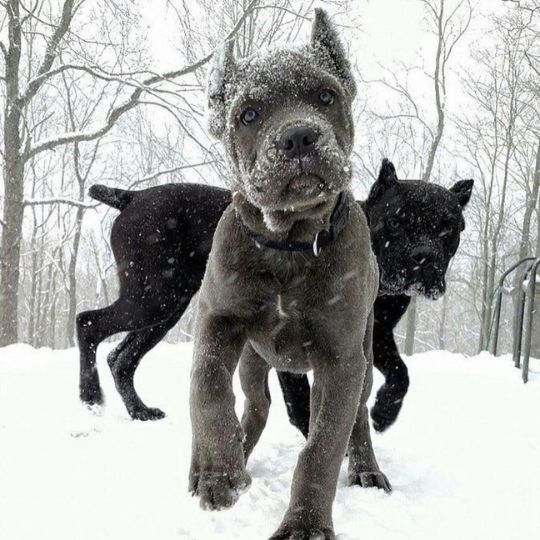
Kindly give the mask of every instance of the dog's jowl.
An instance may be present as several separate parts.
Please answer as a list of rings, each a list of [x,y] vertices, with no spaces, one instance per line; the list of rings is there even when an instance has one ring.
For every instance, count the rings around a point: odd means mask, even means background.
[[[355,87],[343,49],[324,11],[317,10],[309,46],[280,49],[238,61],[234,59],[231,44],[225,47],[210,79],[211,132],[223,141],[231,168],[233,200],[218,224],[200,293],[191,384],[190,406],[193,432],[190,489],[199,496],[204,507],[217,508],[229,506],[250,482],[244,465],[264,426],[267,407],[266,377],[269,369],[314,373],[313,400],[309,440],[300,455],[294,475],[289,508],[274,538],[334,538],[331,511],[341,463],[350,437],[350,480],[390,488],[386,479],[379,470],[371,446],[366,402],[371,386],[371,340],[374,302],[378,285],[378,272],[365,217],[348,192],[351,178],[350,156],[353,139],[351,108]],[[240,359],[242,385],[247,395],[247,404],[241,425],[235,414],[232,376]]]

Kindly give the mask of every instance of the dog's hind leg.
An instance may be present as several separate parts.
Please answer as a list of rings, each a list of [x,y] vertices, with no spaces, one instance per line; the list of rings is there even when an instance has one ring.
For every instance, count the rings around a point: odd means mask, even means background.
[[[373,312],[368,321],[364,343],[364,349],[367,363],[367,367],[356,419],[349,443],[349,469],[348,476],[350,485],[360,485],[364,487],[377,487],[389,493],[392,489],[390,483],[380,469],[376,459],[371,440],[367,401],[371,392],[373,380],[373,353],[372,349],[373,321]]]
[[[283,395],[290,423],[298,429],[299,429],[307,440],[309,432],[310,408],[310,387],[307,375],[287,372],[278,372],[278,378]]]
[[[78,313],[76,320],[77,337],[80,355],[80,378],[79,387],[80,399],[88,405],[100,405],[104,402],[96,364],[96,353],[98,345],[109,336],[127,329],[123,320],[120,300],[109,306],[101,309]]]
[[[176,323],[184,310],[174,313],[170,318],[163,322],[150,327],[130,332],[120,344],[108,355],[108,362],[117,389],[131,418],[139,420],[157,420],[162,418],[166,415],[162,410],[146,406],[137,393],[134,386],[134,378],[135,372],[143,356],[157,344]]]
[[[240,360],[239,371],[241,386],[246,398],[244,408],[241,425],[245,435],[244,448],[244,453],[246,462],[258,441],[263,431],[267,421],[271,400],[268,384],[268,375],[270,367],[253,349],[250,343],[245,344]]]
[[[79,387],[81,400],[88,405],[99,405],[103,403],[103,397],[96,364],[96,352],[99,344],[108,337],[120,332],[138,330],[165,321],[170,315],[170,308],[166,306],[156,310],[154,306],[133,302],[120,297],[116,302],[104,308],[80,313],[76,319],[77,334],[80,356],[80,382]]]
[[[375,367],[385,376],[385,382],[378,391],[374,405],[371,411],[374,429],[379,432],[384,431],[394,423],[401,409],[402,404],[409,387],[409,381],[408,370],[399,353],[394,339],[393,330],[376,323],[374,329],[374,359]]]

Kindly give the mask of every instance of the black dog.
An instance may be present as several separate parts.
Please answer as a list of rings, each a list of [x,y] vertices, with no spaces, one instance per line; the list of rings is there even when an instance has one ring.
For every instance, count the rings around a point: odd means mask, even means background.
[[[96,185],[90,189],[90,196],[121,211],[113,226],[111,243],[117,265],[120,288],[119,299],[106,308],[80,313],[76,319],[80,354],[80,398],[87,404],[102,404],[103,398],[95,361],[97,345],[109,336],[124,331],[130,332],[108,358],[116,386],[132,418],[143,420],[159,419],[165,415],[161,410],[147,407],[138,396],[133,385],[134,373],[142,357],[161,340],[180,318],[201,283],[217,222],[232,198],[229,190],[194,184],[170,184],[138,191],[128,191]],[[371,413],[376,431],[383,431],[396,420],[409,384],[407,368],[400,356],[393,335],[393,330],[407,309],[411,295],[422,295],[435,299],[445,292],[445,275],[449,262],[457,249],[464,224],[462,211],[470,198],[473,180],[458,181],[450,190],[420,181],[398,181],[392,162],[384,159],[379,176],[362,207],[367,216],[380,272],[380,291],[375,305],[374,346],[374,365],[385,376],[385,383],[379,390]],[[278,372],[291,423],[307,435],[309,423],[309,405],[310,387],[306,376]]]

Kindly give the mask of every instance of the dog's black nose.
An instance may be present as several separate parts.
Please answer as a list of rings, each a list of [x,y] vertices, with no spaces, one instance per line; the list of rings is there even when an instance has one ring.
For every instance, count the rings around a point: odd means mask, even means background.
[[[424,267],[433,265],[435,258],[433,252],[430,248],[425,248],[419,247],[412,250],[410,256],[412,261],[419,267]]]
[[[297,126],[286,129],[282,134],[279,140],[279,149],[284,152],[286,156],[290,158],[303,156],[311,152],[318,137],[317,133],[312,128],[305,126]]]

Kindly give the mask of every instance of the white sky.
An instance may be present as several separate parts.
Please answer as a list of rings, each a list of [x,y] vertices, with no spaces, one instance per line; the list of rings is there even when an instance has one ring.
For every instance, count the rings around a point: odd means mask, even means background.
[[[353,0],[351,4],[355,15],[357,15],[361,25],[358,31],[344,30],[352,42],[351,47],[358,52],[358,60],[363,71],[368,77],[375,76],[379,71],[378,64],[391,65],[397,62],[408,62],[413,61],[423,54],[430,43],[431,39],[424,20],[424,10],[420,0]],[[165,0],[139,0],[156,67],[163,69],[178,67],[178,57],[175,49],[177,28],[172,17],[166,17]],[[476,16],[460,49],[456,52],[455,63],[459,63],[469,56],[467,44],[483,37],[483,26],[480,14],[500,12],[508,8],[509,4],[499,0],[471,0]],[[333,9],[332,3],[319,0],[318,5],[327,9],[332,15]],[[343,16],[337,21],[343,24],[350,24]],[[457,0],[447,0],[451,7]],[[304,38],[308,37],[307,27]]]
[[[335,19],[350,46],[351,60],[357,64],[364,79],[375,79],[383,77],[385,68],[391,70],[400,65],[424,65],[427,72],[432,73],[435,53],[435,38],[428,29],[425,8],[420,0],[351,0],[351,13],[337,15]],[[447,79],[448,92],[447,101],[447,111],[451,114],[468,106],[462,89],[458,73],[471,66],[470,53],[472,44],[476,42],[483,47],[491,38],[486,33],[486,16],[516,7],[501,0],[470,0],[476,13],[465,37],[454,50]],[[176,16],[165,10],[166,0],[138,0],[142,8],[143,18],[148,34],[150,50],[155,60],[155,68],[159,70],[175,69],[183,64],[178,48]],[[425,105],[426,109],[423,113],[428,121],[434,122],[435,113],[432,81],[426,76],[419,73],[413,76],[411,89],[418,102]],[[318,0],[317,5],[326,8],[332,16],[336,8],[329,2]],[[458,177],[470,176],[465,166],[456,163]],[[306,23],[299,37],[305,41],[309,38],[309,22]],[[452,125],[447,124],[445,138],[447,142],[452,136]],[[447,0],[447,13],[460,0]],[[365,131],[360,125],[356,134],[360,139]],[[380,94],[380,100],[388,100],[388,92]],[[197,14],[193,12],[189,15],[197,22]],[[375,93],[370,99],[378,99],[379,94]],[[407,171],[413,176],[419,172]]]
[[[352,0],[350,18],[343,15],[336,17],[336,22],[346,27],[340,30],[349,42],[352,62],[357,64],[364,79],[376,79],[383,76],[385,68],[390,69],[401,64],[414,65],[424,65],[427,71],[432,72],[435,52],[435,41],[427,26],[424,6],[420,0]],[[474,16],[468,31],[454,51],[448,76],[448,110],[454,110],[464,104],[464,100],[456,73],[471,65],[470,48],[473,43],[485,44],[491,38],[485,33],[487,15],[512,9],[513,5],[499,0],[470,0],[474,10]],[[165,9],[166,0],[139,0],[145,25],[148,32],[149,45],[157,70],[177,69],[182,63],[177,46],[177,24],[173,15]],[[432,84],[427,77],[421,77],[414,89],[416,96],[426,96],[425,103],[432,103]],[[331,2],[319,0],[316,5],[326,8],[332,16],[335,10]],[[309,22],[301,33],[301,39],[307,40],[309,36]],[[447,0],[448,11],[460,0]],[[346,28],[360,22],[357,29]],[[191,16],[198,19],[194,11]]]

